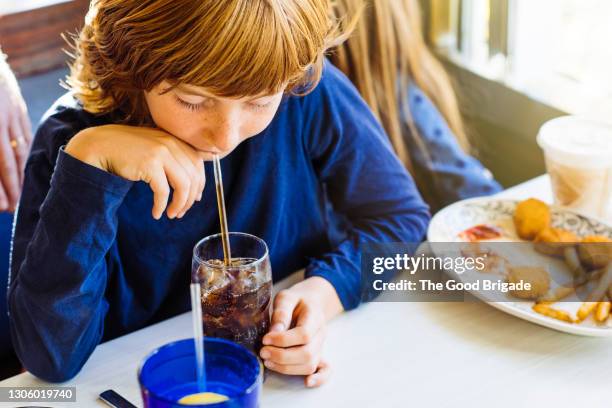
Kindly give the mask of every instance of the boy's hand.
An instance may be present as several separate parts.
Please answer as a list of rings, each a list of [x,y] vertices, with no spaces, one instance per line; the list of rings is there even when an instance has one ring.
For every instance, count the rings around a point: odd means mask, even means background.
[[[106,125],[85,129],[74,136],[65,148],[65,152],[84,162],[132,181],[143,181],[148,183],[154,194],[152,214],[155,219],[160,219],[167,206],[167,214],[169,218],[182,217],[195,201],[201,200],[205,184],[204,160],[211,159],[210,154],[198,151],[186,143],[167,133],[158,129],[118,125]],[[168,205],[171,186],[173,190],[172,202]]]
[[[343,310],[334,288],[327,280],[319,277],[311,277],[297,284],[290,288],[279,292],[275,297],[272,318],[272,326],[270,332],[263,337],[263,346],[260,353],[266,367],[280,373],[292,375],[304,375],[306,387],[314,387],[323,384],[328,378],[330,374],[330,367],[321,357],[322,349],[325,337],[325,326],[327,321]]]

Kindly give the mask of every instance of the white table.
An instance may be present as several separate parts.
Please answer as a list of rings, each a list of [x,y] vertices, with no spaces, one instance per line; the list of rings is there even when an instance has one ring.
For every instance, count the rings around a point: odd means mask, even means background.
[[[330,382],[318,389],[305,389],[301,378],[271,374],[264,385],[262,407],[439,407],[444,406],[499,407],[568,406],[598,407],[610,404],[612,371],[612,341],[608,339],[579,337],[550,330],[508,315],[482,303],[474,302],[449,303],[370,303],[337,318],[329,326],[325,354],[334,367],[334,374]],[[100,345],[95,351],[79,375],[64,385],[77,386],[77,407],[104,406],[95,399],[102,390],[112,388],[137,405],[141,404],[136,374],[137,366],[145,354],[168,341],[191,336],[190,316],[185,314]],[[503,192],[502,196],[520,199],[534,197],[552,201],[548,177],[539,177]],[[47,385],[26,373],[1,382],[0,386],[26,386]],[[287,286],[301,277],[296,274],[278,284],[276,289]]]

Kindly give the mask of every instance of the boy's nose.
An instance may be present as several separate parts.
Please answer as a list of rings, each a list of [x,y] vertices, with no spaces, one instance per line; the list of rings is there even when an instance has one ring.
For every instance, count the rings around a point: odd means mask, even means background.
[[[240,129],[238,124],[231,121],[226,121],[213,129],[211,133],[212,141],[215,148],[222,153],[226,153],[233,150],[240,142]]]

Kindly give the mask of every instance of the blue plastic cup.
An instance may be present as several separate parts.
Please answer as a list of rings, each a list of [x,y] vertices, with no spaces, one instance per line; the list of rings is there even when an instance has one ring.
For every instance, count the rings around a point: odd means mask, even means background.
[[[189,405],[179,404],[178,400],[187,395],[200,392],[197,381],[194,339],[185,339],[167,344],[150,353],[144,360],[139,370],[138,375],[144,406],[150,408],[187,407],[218,408],[257,408],[262,384],[262,371],[257,357],[246,348],[229,340],[206,337],[204,342],[205,348],[206,378],[206,391],[225,395],[230,399],[224,402],[202,405]]]

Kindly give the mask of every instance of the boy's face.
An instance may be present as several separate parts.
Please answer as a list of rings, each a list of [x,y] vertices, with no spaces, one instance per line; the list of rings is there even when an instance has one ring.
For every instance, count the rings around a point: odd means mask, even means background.
[[[167,82],[163,82],[149,92],[145,92],[146,101],[153,120],[157,126],[203,152],[216,153],[223,157],[230,153],[244,140],[260,133],[270,124],[282,99],[283,92],[271,95],[265,95],[235,99],[217,97],[207,92],[205,88],[182,84],[169,91],[164,93],[171,85]]]

